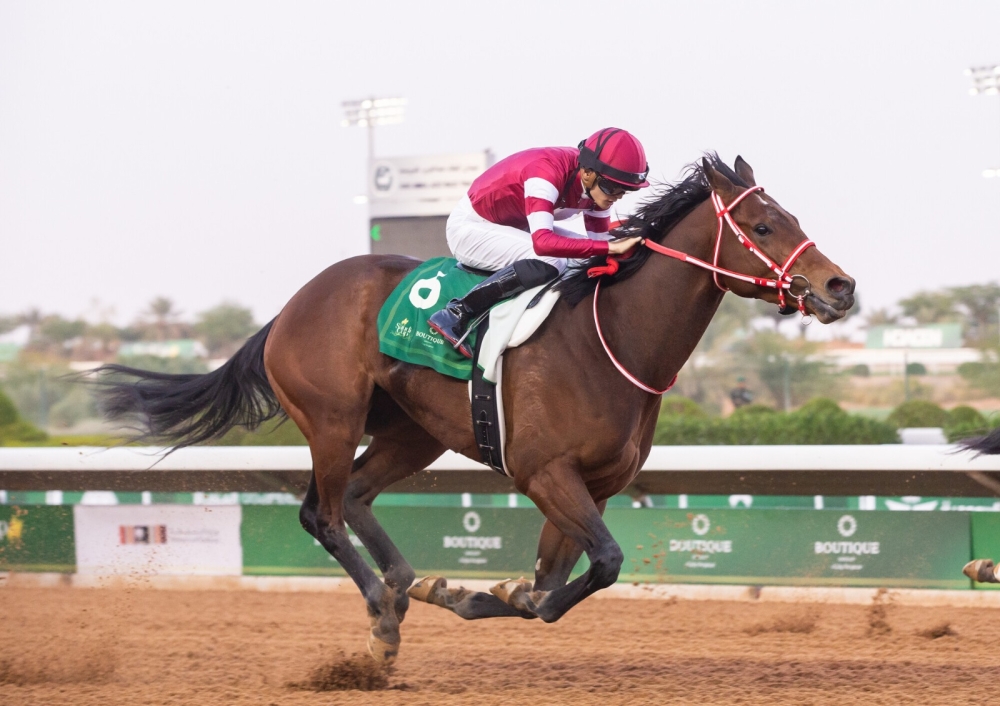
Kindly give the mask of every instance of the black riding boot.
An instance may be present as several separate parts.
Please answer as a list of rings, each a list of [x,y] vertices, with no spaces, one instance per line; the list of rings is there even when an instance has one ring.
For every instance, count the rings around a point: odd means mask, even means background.
[[[442,309],[433,314],[428,321],[430,328],[438,333],[448,341],[467,358],[472,358],[472,350],[463,342],[467,327],[477,318],[496,304],[527,289],[544,284],[558,275],[558,270],[553,266],[540,260],[528,259],[519,261],[495,273],[477,285],[461,299],[453,299]]]

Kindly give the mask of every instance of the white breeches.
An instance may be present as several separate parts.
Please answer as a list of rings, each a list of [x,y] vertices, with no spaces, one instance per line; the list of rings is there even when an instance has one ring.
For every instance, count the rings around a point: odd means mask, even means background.
[[[567,266],[567,258],[541,257],[534,252],[531,234],[516,228],[493,223],[483,218],[473,208],[467,194],[453,210],[447,221],[446,234],[448,244],[454,255],[461,263],[477,269],[497,271],[523,259],[538,259],[555,266],[561,274]],[[557,235],[574,238],[586,237],[579,233],[556,225],[553,230]]]

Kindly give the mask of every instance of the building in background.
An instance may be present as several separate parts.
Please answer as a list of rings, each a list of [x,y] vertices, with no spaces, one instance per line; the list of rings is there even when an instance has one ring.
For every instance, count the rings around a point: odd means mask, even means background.
[[[982,353],[979,349],[963,347],[962,328],[960,323],[945,323],[914,326],[873,326],[868,329],[864,348],[827,348],[822,355],[838,369],[845,370],[865,365],[873,373],[901,374],[906,365],[918,363],[930,373],[953,373],[962,363],[975,362],[982,360]]]
[[[370,220],[371,252],[375,254],[400,254],[422,259],[451,255],[445,237],[445,224],[453,208],[467,192],[473,181],[493,163],[493,154],[488,150],[477,152],[373,159],[369,169],[368,194]]]

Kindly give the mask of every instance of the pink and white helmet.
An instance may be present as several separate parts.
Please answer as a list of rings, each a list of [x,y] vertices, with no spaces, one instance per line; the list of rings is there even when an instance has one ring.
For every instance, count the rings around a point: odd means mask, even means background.
[[[644,150],[639,140],[627,131],[617,128],[604,128],[579,143],[580,154],[579,161],[581,167],[591,169],[607,178],[633,190],[650,185],[646,179],[649,169]]]

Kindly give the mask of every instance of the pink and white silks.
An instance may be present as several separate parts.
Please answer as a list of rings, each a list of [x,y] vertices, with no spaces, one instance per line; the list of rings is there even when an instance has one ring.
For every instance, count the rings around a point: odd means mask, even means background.
[[[578,149],[568,147],[551,147],[526,150],[507,157],[491,167],[473,182],[468,194],[455,208],[448,220],[446,231],[448,244],[457,259],[464,264],[483,270],[499,270],[520,259],[535,258],[552,264],[562,272],[569,258],[584,258],[608,253],[610,211],[596,211],[594,202],[586,195],[579,177]],[[583,214],[586,236],[556,225],[556,220],[565,220],[578,214]]]

